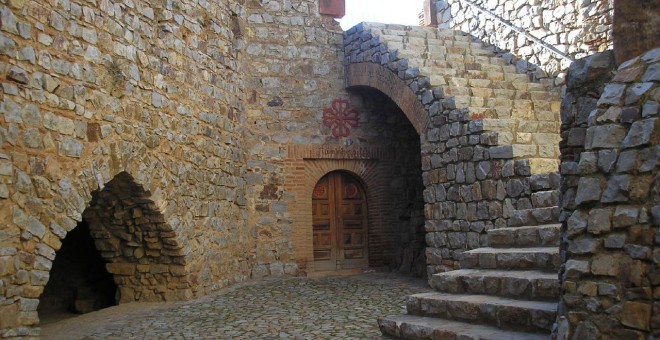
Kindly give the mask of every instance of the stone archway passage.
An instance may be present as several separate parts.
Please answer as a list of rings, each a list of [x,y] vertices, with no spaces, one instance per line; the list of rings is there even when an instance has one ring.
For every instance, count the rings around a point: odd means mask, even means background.
[[[367,62],[350,64],[346,68],[345,83],[347,89],[354,87],[362,87],[367,86],[378,90],[383,93],[393,101],[401,109],[420,136],[425,134],[430,124],[428,112],[410,87],[394,73],[382,65]]]
[[[329,270],[363,268],[368,266],[368,245],[367,198],[364,190],[357,179],[343,171],[335,171],[326,175],[316,184],[312,195],[313,233],[314,258],[316,270]]]
[[[39,316],[41,325],[57,320],[69,313],[86,313],[116,305],[116,296],[117,288],[112,275],[106,271],[106,263],[96,248],[90,233],[88,222],[83,220],[78,226],[68,233],[62,243],[62,247],[58,250],[50,272],[50,278],[40,298],[40,303],[38,307]]]
[[[92,201],[83,214],[84,219],[88,221],[91,235],[101,256],[108,262],[106,268],[112,274],[119,289],[118,304],[136,301],[167,301],[187,299],[192,297],[191,285],[189,281],[186,256],[188,251],[173,228],[165,222],[165,218],[150,198],[150,193],[146,191],[125,171],[117,175],[100,190],[92,194]]]

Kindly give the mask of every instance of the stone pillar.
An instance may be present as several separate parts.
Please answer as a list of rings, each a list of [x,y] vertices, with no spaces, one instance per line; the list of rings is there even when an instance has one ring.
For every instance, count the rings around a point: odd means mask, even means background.
[[[613,64],[611,55],[598,54],[574,63],[568,71],[566,96],[562,104],[561,185],[562,258],[563,264],[560,273],[562,294],[558,310],[558,327],[555,337],[559,339],[654,339],[660,337],[660,247],[660,198],[659,163],[660,136],[660,48],[650,51],[622,65],[611,80],[607,80]]]
[[[437,17],[436,2],[435,0],[424,0],[423,11],[423,25],[430,27],[438,27]]]
[[[645,52],[656,47],[660,47],[660,0],[614,0],[613,37],[617,64],[620,64]]]
[[[344,17],[345,13],[345,0],[320,0],[320,7],[319,11],[321,15],[328,15],[338,19]]]

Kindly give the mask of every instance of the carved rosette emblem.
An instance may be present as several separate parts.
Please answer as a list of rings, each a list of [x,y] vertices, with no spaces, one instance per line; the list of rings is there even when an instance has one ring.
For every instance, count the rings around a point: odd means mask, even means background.
[[[327,190],[325,185],[321,184],[317,184],[314,189],[313,193],[313,197],[316,198],[322,198],[326,197],[326,194]]]
[[[357,111],[350,107],[348,100],[342,99],[334,99],[331,106],[332,107],[324,109],[323,114],[323,124],[327,127],[331,128],[332,134],[335,137],[347,137],[351,134],[351,129],[358,127],[358,116]]]
[[[356,197],[358,193],[358,189],[356,185],[352,183],[349,183],[349,184],[345,186],[345,196],[348,198],[356,198]]]

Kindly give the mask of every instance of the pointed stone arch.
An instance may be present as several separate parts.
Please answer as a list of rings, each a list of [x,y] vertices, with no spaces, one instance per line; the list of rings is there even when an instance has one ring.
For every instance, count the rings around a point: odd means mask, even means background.
[[[92,200],[82,216],[90,224],[90,232],[101,255],[109,263],[105,266],[113,276],[119,289],[119,303],[139,301],[166,301],[186,299],[192,297],[191,287],[188,281],[188,260],[189,246],[166,221],[148,192],[126,172],[122,172],[117,175],[101,189],[92,193]]]
[[[170,204],[166,193],[161,190],[161,181],[178,181],[179,175],[169,173],[166,178],[153,176],[168,164],[147,152],[141,146],[119,142],[109,144],[109,153],[67,166],[56,163],[49,173],[34,177],[28,192],[31,196],[29,206],[19,204],[6,206],[12,219],[9,223],[13,229],[22,230],[21,239],[29,250],[14,248],[2,248],[0,259],[19,264],[21,273],[15,273],[13,268],[0,274],[19,275],[27,278],[22,281],[8,281],[18,288],[13,303],[0,307],[0,313],[11,316],[6,321],[8,325],[35,326],[39,321],[37,307],[49,278],[53,262],[64,239],[84,218],[90,225],[90,231],[97,249],[108,263],[107,268],[112,275],[120,291],[118,303],[185,300],[193,297],[198,287],[194,266],[198,264],[188,240],[186,218]],[[134,249],[142,249],[143,255],[137,259]],[[156,249],[161,253],[155,257]],[[32,332],[27,327],[24,332]],[[62,175],[55,178],[52,174]],[[38,335],[38,328],[33,334]]]

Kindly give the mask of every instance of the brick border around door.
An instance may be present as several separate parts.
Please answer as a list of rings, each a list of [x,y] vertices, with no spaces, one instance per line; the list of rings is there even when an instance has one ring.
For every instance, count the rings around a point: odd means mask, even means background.
[[[392,199],[387,189],[392,177],[393,151],[389,149],[374,147],[308,146],[304,145],[290,145],[287,149],[287,157],[285,163],[285,191],[291,196],[289,205],[292,221],[292,233],[291,237],[297,262],[300,268],[309,274],[315,272],[313,256],[312,203],[312,192],[317,182],[324,176],[333,171],[345,171],[357,177],[363,184],[367,198],[369,263],[371,267],[384,266],[387,262],[388,250],[393,249],[391,205]]]

